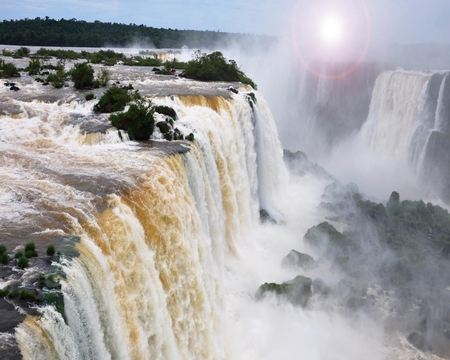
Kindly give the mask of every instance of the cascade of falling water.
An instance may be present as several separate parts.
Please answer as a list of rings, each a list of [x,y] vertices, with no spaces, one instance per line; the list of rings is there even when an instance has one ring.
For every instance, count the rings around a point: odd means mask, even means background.
[[[17,330],[17,338],[24,355],[31,354],[37,359],[62,358],[72,359],[225,358],[227,351],[221,336],[221,286],[224,268],[224,257],[236,255],[236,244],[258,223],[258,210],[261,205],[278,218],[276,197],[280,196],[286,176],[276,129],[266,102],[258,95],[252,111],[247,95],[240,94],[231,99],[197,96],[154,99],[159,103],[172,105],[179,116],[177,126],[184,131],[194,131],[196,140],[188,153],[161,157],[156,152],[139,151],[139,146],[117,144],[117,133],[107,132],[105,136],[78,135],[77,129],[69,127],[61,133],[62,141],[56,140],[60,160],[52,161],[56,172],[60,172],[59,163],[64,166],[70,163],[87,176],[96,171],[95,164],[103,163],[102,171],[123,184],[121,194],[108,194],[100,200],[101,206],[80,217],[76,214],[70,215],[68,231],[81,239],[75,248],[81,256],[61,261],[61,265],[66,277],[61,280],[67,323],[50,307],[43,308],[40,318],[28,318]],[[50,129],[47,136],[52,139],[54,116],[50,122],[38,113],[37,122]]]

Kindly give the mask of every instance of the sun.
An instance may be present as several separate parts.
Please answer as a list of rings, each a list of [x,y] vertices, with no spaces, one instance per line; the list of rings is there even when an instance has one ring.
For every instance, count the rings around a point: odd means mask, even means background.
[[[333,15],[328,15],[321,21],[320,26],[320,35],[323,41],[329,44],[335,44],[339,43],[342,39],[343,35],[343,25],[340,19]]]

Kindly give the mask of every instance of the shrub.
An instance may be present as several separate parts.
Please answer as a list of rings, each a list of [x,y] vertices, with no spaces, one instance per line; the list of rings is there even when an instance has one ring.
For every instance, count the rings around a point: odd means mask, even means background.
[[[25,247],[25,252],[28,251],[34,251],[36,250],[35,245],[35,243],[34,242],[30,242],[26,244]]]
[[[35,301],[36,299],[36,295],[33,293],[25,289],[23,289],[19,294],[19,299],[22,300],[28,300]]]
[[[99,85],[105,88],[110,80],[110,74],[108,70],[104,68],[102,68],[97,76],[96,83],[97,81]]]
[[[29,250],[25,251],[25,257],[28,258],[37,257],[38,255],[37,251],[35,250]]]
[[[15,51],[15,56],[20,57],[28,57],[30,53],[30,49],[25,47],[21,47]]]
[[[19,268],[24,269],[28,267],[29,266],[29,262],[28,258],[24,257],[20,257],[18,260],[17,264]]]
[[[7,251],[7,249],[5,245],[0,245],[0,254],[8,252]]]
[[[132,98],[129,94],[127,90],[122,88],[112,87],[105,92],[100,99],[98,103],[94,106],[94,110],[103,113],[109,113],[124,110],[126,104],[132,100]]]
[[[10,258],[10,256],[5,252],[0,254],[0,263],[5,265],[9,262]]]
[[[39,282],[44,282],[45,280],[45,274],[43,273],[39,273],[37,279]]]
[[[71,73],[72,80],[76,89],[92,88],[94,80],[94,70],[91,65],[86,62],[82,63],[77,63],[72,70]]]
[[[154,116],[154,109],[150,102],[138,101],[140,102],[130,105],[128,111],[115,114],[112,114],[109,118],[113,126],[114,126],[118,129],[126,131],[132,140],[148,140],[154,130],[155,123]]]
[[[14,64],[10,63],[5,63],[5,61],[0,60],[0,71],[3,72],[4,76],[8,77],[12,77],[18,74],[18,70]]]
[[[19,292],[18,289],[15,289],[10,292],[9,293],[7,296],[8,299],[13,299],[18,297],[19,296]]]
[[[41,67],[39,59],[33,59],[29,61],[28,69],[27,67],[28,73],[30,75],[38,75],[40,72]]]
[[[2,298],[6,297],[9,293],[9,288],[4,288],[6,289],[0,289],[0,298]]]
[[[186,135],[186,139],[190,141],[194,141],[194,135],[195,134],[191,133],[187,136]]]
[[[23,251],[19,251],[21,250],[17,251],[15,255],[15,259],[18,259],[24,256],[24,255]]]
[[[47,248],[46,252],[47,256],[48,256],[52,257],[55,253],[55,249],[54,245],[49,245]]]
[[[185,69],[184,76],[188,78],[205,81],[224,81],[241,82],[250,85],[255,89],[257,88],[256,84],[241,71],[234,60],[226,61],[222,53],[218,51],[208,54],[197,51],[194,55],[194,59],[188,62]]]

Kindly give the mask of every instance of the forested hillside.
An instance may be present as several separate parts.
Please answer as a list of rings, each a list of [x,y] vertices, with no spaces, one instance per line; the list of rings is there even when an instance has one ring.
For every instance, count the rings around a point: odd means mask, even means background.
[[[111,46],[122,47],[135,43],[140,43],[148,46],[152,44],[157,48],[178,48],[185,46],[192,48],[212,48],[219,43],[244,43],[249,44],[274,41],[268,36],[236,34],[212,31],[205,31],[183,30],[155,28],[142,25],[131,24],[105,23],[99,21],[91,22],[73,19],[65,19],[55,20],[48,17],[42,18],[38,17],[34,19],[13,20],[0,22],[0,44],[11,45],[48,46],[93,47]]]

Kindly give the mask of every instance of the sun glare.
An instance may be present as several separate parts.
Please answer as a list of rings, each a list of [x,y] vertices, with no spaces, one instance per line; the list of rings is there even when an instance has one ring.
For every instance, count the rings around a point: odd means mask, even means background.
[[[341,41],[343,33],[343,27],[341,22],[339,18],[330,15],[330,16],[325,17],[322,21],[320,25],[320,33],[321,37],[326,43],[333,44],[339,43]]]

